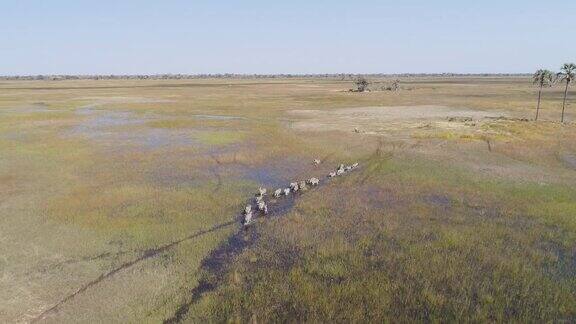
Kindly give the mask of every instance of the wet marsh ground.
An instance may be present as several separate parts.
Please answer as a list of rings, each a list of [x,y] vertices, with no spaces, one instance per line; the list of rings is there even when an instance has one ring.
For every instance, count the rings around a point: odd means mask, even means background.
[[[539,123],[522,120],[534,116],[535,92],[527,78],[414,78],[403,80],[403,90],[395,92],[348,93],[352,82],[326,79],[8,82],[0,82],[0,322],[146,322],[251,321],[461,321],[572,321],[576,320],[576,127],[575,123],[559,124],[561,89],[546,89]],[[271,189],[315,175],[324,182],[320,187],[278,204],[271,217],[258,219],[246,232],[239,228],[240,211],[260,185]],[[338,164],[360,161],[360,169],[326,183],[324,176]],[[569,99],[568,120],[576,120],[575,99]],[[311,163],[316,157],[323,161],[317,168]]]

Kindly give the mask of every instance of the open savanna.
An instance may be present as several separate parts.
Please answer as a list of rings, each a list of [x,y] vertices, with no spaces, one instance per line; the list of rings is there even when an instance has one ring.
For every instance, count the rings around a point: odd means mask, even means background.
[[[569,98],[565,124],[559,123],[563,91],[557,87],[544,90],[539,122],[533,122],[537,92],[527,77],[416,77],[402,79],[400,91],[347,92],[353,82],[333,79],[152,80],[0,81],[0,322],[133,322],[272,321],[309,322],[419,321],[576,322],[576,123],[576,101]],[[310,176],[320,177],[323,185],[298,196],[281,214],[257,219],[249,229],[249,244],[238,246],[240,211],[260,185],[270,190]],[[339,164],[359,161],[360,169],[327,182],[325,175]],[[316,168],[313,159],[323,160]]]

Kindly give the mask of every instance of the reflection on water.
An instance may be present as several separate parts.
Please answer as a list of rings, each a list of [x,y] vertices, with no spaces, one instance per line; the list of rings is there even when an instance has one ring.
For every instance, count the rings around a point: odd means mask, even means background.
[[[123,146],[134,146],[146,149],[153,149],[175,145],[197,145],[200,143],[194,138],[194,134],[189,130],[178,130],[142,127],[130,127],[133,126],[141,126],[150,121],[156,119],[156,116],[150,114],[144,115],[138,115],[134,113],[125,111],[118,111],[100,110],[96,109],[92,106],[86,106],[76,111],[76,113],[86,117],[78,124],[69,129],[66,135],[71,136],[84,136],[101,143],[113,145],[114,147]]]

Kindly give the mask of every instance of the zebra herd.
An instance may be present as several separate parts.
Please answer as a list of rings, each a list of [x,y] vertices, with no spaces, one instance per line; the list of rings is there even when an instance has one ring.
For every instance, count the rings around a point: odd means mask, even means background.
[[[292,193],[294,193],[307,190],[308,186],[313,187],[320,185],[320,179],[313,177],[306,180],[291,182],[288,187],[276,189],[273,194],[274,198],[279,198],[283,196],[288,196]],[[264,215],[268,215],[268,206],[264,200],[264,197],[267,193],[267,188],[259,187],[254,199],[255,206],[254,210]],[[349,171],[356,169],[360,164],[357,162],[353,164],[346,166],[344,164],[340,164],[336,171],[329,173],[327,177],[331,178],[342,175]],[[243,221],[243,225],[248,225],[252,222],[253,216],[253,208],[252,204],[248,204],[244,209],[243,214],[244,218]],[[320,164],[320,160],[314,160],[313,164],[317,165]]]

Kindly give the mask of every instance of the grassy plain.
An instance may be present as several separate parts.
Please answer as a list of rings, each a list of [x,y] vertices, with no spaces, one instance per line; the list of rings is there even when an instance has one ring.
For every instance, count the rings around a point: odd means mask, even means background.
[[[526,78],[406,78],[399,92],[350,93],[351,81],[323,79],[7,82],[0,82],[0,322],[158,322],[173,318],[183,322],[216,321],[499,321],[576,321],[576,124],[559,124],[562,89],[545,90],[540,122],[522,120],[534,116],[535,90]],[[285,216],[258,220],[252,229],[259,237],[251,246],[235,253],[219,274],[207,270],[201,263],[238,231],[239,211],[260,184],[272,189],[297,178],[325,175],[327,168],[359,160],[361,169],[300,196]],[[569,99],[567,120],[576,120],[575,99]],[[195,297],[195,290],[201,282],[210,282],[212,288]],[[310,162],[317,157],[324,161],[317,169]]]

